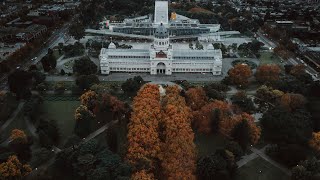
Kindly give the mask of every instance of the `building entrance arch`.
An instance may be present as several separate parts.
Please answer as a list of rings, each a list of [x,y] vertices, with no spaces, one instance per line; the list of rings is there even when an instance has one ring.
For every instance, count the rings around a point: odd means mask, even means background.
[[[166,67],[164,63],[160,62],[159,62],[156,67],[157,71],[157,74],[165,74],[166,72]]]

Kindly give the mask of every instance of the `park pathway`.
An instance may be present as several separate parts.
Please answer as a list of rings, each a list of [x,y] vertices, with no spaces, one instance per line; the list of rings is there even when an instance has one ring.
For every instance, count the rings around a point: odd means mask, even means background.
[[[290,176],[291,176],[291,171],[287,168],[270,158],[269,156],[265,154],[265,149],[270,145],[267,145],[261,149],[257,149],[253,147],[250,149],[253,153],[250,154],[242,157],[242,159],[237,162],[238,168],[242,167],[243,166],[252,160],[253,160],[258,157],[260,157],[267,161],[268,162],[279,169],[286,174]]]
[[[2,133],[2,131],[8,127],[16,117],[19,113],[23,107],[25,103],[24,101],[21,101],[16,109],[12,114],[8,120],[0,127],[0,133]]]
[[[20,101],[19,105],[18,106],[15,111],[11,114],[10,118],[0,127],[0,135],[2,132],[3,131],[13,122],[14,119],[15,121],[16,117],[22,109],[23,108],[25,103],[24,101]],[[6,141],[1,142],[0,146],[5,147],[6,145],[7,147],[10,142],[10,137],[5,140]]]
[[[87,142],[99,135],[108,129],[110,126],[119,122],[117,119],[106,124],[92,133],[90,134],[79,143],[79,144],[83,142]],[[44,170],[48,168],[54,161],[55,160],[55,156],[53,156],[44,163],[38,167],[33,170],[30,174],[27,179],[33,180],[34,179],[38,176],[37,172],[42,172],[37,170]],[[32,135],[37,136],[36,132],[35,131],[36,129],[33,124],[28,119],[27,121],[27,125]],[[62,150],[54,146],[52,150],[56,153],[54,154],[56,154]]]
[[[241,160],[237,161],[237,163],[236,163],[238,167],[239,168],[246,164],[252,160],[258,157],[259,156],[255,153],[252,153],[248,155],[242,157]]]
[[[282,171],[286,174],[290,176],[291,176],[291,171],[287,168],[270,158],[269,156],[265,154],[265,149],[269,146],[265,146],[265,147],[259,150],[255,148],[251,148],[251,151],[270,163]]]

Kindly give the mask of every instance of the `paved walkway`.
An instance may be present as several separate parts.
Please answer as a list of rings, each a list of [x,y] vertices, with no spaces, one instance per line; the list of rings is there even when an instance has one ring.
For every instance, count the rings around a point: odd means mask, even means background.
[[[241,160],[237,161],[238,168],[239,168],[246,164],[252,160],[258,157],[259,156],[255,153],[251,153],[251,154],[244,156],[243,156]]]
[[[23,101],[21,101],[16,109],[9,119],[0,127],[0,133],[10,125],[22,109],[24,106],[25,102]],[[10,137],[8,137],[5,141],[0,144],[0,146],[5,147],[9,145],[10,141]],[[33,132],[31,131],[30,131],[31,133]]]
[[[290,176],[291,176],[291,171],[287,168],[275,161],[265,154],[265,149],[269,146],[265,146],[265,147],[259,150],[255,148],[251,148],[251,152],[252,150],[254,154],[255,153],[259,156],[273,165],[278,168],[285,173]]]
[[[82,142],[87,142],[104,132],[106,130],[112,125],[118,123],[118,120],[114,120],[106,124],[92,133],[90,134],[85,138],[83,138]],[[38,170],[42,169],[46,169],[50,166],[49,165],[53,163],[55,159],[55,155],[48,160],[37,168],[34,169],[28,177],[27,179],[31,179],[30,180],[34,179],[37,175]],[[35,129],[34,125],[30,121],[26,121],[29,129],[32,134],[33,135],[37,136],[36,132],[35,134]],[[54,154],[56,154],[62,150],[55,146],[54,146],[52,150],[56,153]]]
[[[290,176],[291,176],[291,171],[287,168],[270,158],[269,156],[265,154],[265,149],[270,145],[268,145],[259,150],[253,147],[250,150],[254,153],[252,153],[249,155],[243,156],[242,159],[237,162],[238,168],[242,167],[243,166],[252,160],[258,157],[260,157],[262,158],[271,164],[279,169],[286,174]]]

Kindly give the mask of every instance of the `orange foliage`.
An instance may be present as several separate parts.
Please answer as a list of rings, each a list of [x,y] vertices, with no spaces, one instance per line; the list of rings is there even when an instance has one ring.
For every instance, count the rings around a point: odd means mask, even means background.
[[[134,180],[153,180],[155,179],[153,174],[152,173],[148,173],[144,170],[137,172],[132,175],[131,179]]]
[[[248,85],[249,81],[248,80],[252,75],[252,71],[250,67],[247,65],[239,64],[235,66],[233,67],[235,68],[230,69],[228,73],[229,76],[232,83],[239,86],[244,86]]]
[[[316,132],[318,133],[313,133],[312,136],[312,138],[309,142],[309,146],[316,151],[320,151],[320,132]]]
[[[306,104],[306,100],[304,96],[300,94],[293,94],[287,93],[283,95],[280,100],[280,105],[289,111],[292,111],[298,108],[302,108]]]
[[[294,66],[293,66],[290,72],[290,74],[294,75],[295,76],[299,76],[304,74],[305,72],[305,67],[306,69],[305,65],[301,64],[299,64]]]
[[[272,64],[266,64],[258,67],[256,72],[255,76],[258,81],[262,83],[269,82],[271,83],[276,81],[279,80],[279,75],[280,77],[281,70],[278,65]]]
[[[98,95],[93,91],[90,90],[81,95],[80,100],[82,105],[86,106],[89,110],[92,110],[94,107],[98,98]]]
[[[194,134],[191,127],[191,120],[192,116],[190,108],[186,104],[184,98],[179,95],[180,91],[177,86],[171,86],[166,89],[166,95],[163,100],[163,110],[165,115],[163,116],[162,123],[164,129],[163,134],[164,143],[162,144],[161,165],[163,169],[162,172],[166,179],[170,179],[174,180],[179,179],[195,179],[194,173],[196,169],[195,165],[196,157],[196,153],[194,141]]]
[[[193,110],[198,110],[200,109],[207,103],[208,99],[204,90],[203,89],[203,88],[198,87],[196,88],[190,88],[186,93],[186,100],[189,107]]]
[[[250,136],[251,142],[252,144],[256,144],[260,138],[261,133],[261,129],[255,124],[254,119],[252,116],[246,113],[243,113],[239,115],[234,115],[234,116],[222,119],[222,120],[220,123],[220,129],[219,127],[221,134],[222,134],[227,137],[231,137],[231,133],[232,131],[236,126],[238,124],[242,121],[246,119],[250,128]]]
[[[158,124],[161,117],[160,92],[157,85],[146,84],[138,93],[133,102],[133,110],[129,125],[128,126],[128,132],[127,136],[128,142],[128,148],[126,158],[132,165],[137,166],[139,162],[143,162],[147,163],[147,170],[154,168],[158,158],[160,150],[160,141],[158,131],[159,129]]]
[[[11,141],[17,141],[15,142],[19,141],[21,143],[27,143],[27,136],[24,132],[24,131],[17,129],[13,129],[15,130],[12,130],[10,138]]]
[[[200,131],[198,132],[206,133],[210,133],[211,131],[211,125],[213,118],[213,112],[215,109],[219,109],[220,111],[220,117],[218,118],[222,119],[227,117],[231,110],[231,106],[227,102],[215,100],[215,101],[209,103],[202,107],[199,111],[195,111],[194,114],[194,126]]]
[[[18,156],[10,156],[7,161],[1,164],[0,165],[0,179],[21,179],[26,176],[29,175],[32,170],[30,166],[26,164],[21,164],[17,157]]]
[[[93,117],[94,117],[94,115],[91,111],[90,112],[86,106],[81,105],[76,109],[75,114],[75,120],[78,121],[82,120],[88,116],[86,115]]]

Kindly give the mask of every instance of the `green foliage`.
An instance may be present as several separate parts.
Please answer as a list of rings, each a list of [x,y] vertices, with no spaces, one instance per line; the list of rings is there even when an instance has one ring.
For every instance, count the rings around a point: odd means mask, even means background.
[[[243,119],[245,120],[243,120],[235,126],[231,133],[231,135],[234,141],[238,142],[242,149],[245,151],[250,142],[250,128],[247,120]]]
[[[31,164],[33,167],[37,167],[42,164],[44,163],[51,158],[54,154],[55,153],[50,150],[45,148],[39,148],[41,149],[36,149],[36,150],[32,152],[32,159]]]
[[[34,85],[37,85],[44,82],[46,78],[46,75],[43,73],[39,71],[32,71],[32,76],[35,82],[34,81]]]
[[[63,47],[63,50],[65,54],[65,57],[71,57],[80,56],[84,54],[85,48],[86,47],[82,46],[84,45],[78,42],[75,42],[74,45],[70,45],[72,44]]]
[[[203,46],[198,40],[196,43],[196,49],[199,50],[203,50]]]
[[[32,119],[36,119],[36,118],[38,115],[38,110],[39,110],[38,108],[43,101],[42,97],[37,95],[33,95],[24,105],[23,109],[24,113],[24,116],[29,117],[32,121]]]
[[[83,58],[76,60],[75,60],[73,68],[73,72],[78,74],[79,75],[88,75],[97,73],[97,65],[93,62],[91,61],[89,57],[83,57]]]
[[[266,154],[278,161],[289,167],[291,167],[295,166],[301,161],[306,159],[308,155],[308,153],[307,149],[303,146],[296,144],[281,144],[279,145],[274,145],[266,149]]]
[[[69,35],[74,37],[75,39],[79,41],[79,40],[85,36],[85,27],[81,24],[83,23],[75,22],[69,27],[69,32],[68,30]]]
[[[49,53],[41,59],[41,61],[43,68],[45,72],[49,72],[50,70],[55,69],[57,64],[57,60],[53,54],[49,54]]]
[[[221,49],[223,55],[226,54],[227,50],[226,46],[222,43],[216,43],[212,44],[215,50],[216,49]]]
[[[225,97],[225,92],[229,90],[230,88],[226,85],[219,83],[212,83],[210,84],[205,86],[204,89],[209,99],[211,99],[224,100],[226,96]]]
[[[231,97],[232,103],[232,104],[236,105],[240,107],[242,111],[247,113],[252,114],[256,109],[254,105],[253,100],[250,98],[243,92],[243,93],[236,94]]]
[[[236,160],[240,160],[242,155],[244,155],[244,151],[243,150],[239,144],[240,143],[238,143],[234,141],[229,141],[226,146],[226,150],[227,150],[231,152],[232,152],[235,157]]]
[[[93,114],[88,110],[80,106],[76,111],[76,115],[75,113],[76,119],[76,123],[74,131],[75,134],[82,138],[83,138],[90,134],[93,130],[96,124],[95,118]]]
[[[233,158],[233,157],[232,153],[224,150],[217,150],[215,154],[210,155],[200,158],[197,163],[197,171],[196,169],[197,178],[203,180],[220,179],[227,180],[231,180],[235,174],[236,169],[237,167]]]
[[[100,83],[99,79],[96,75],[90,74],[92,75],[82,75],[78,77],[77,77],[76,81],[76,85],[81,89],[90,89],[91,86],[95,84],[99,84]]]
[[[84,143],[79,144],[79,146],[74,148],[72,147],[64,149],[63,151],[57,154],[54,164],[56,171],[59,172],[54,175],[57,180],[60,177],[67,178],[67,177],[75,179],[110,179],[129,178],[131,174],[131,167],[121,161],[121,158],[117,155],[108,150],[108,148],[100,144],[96,140],[91,140],[91,141]]]
[[[60,136],[59,129],[57,125],[56,121],[51,120],[51,121],[40,119],[36,132],[38,133],[39,138],[39,142],[42,147],[49,148],[53,146],[54,145],[58,145],[58,144],[60,140]]]
[[[305,111],[300,109],[293,112],[287,112],[287,111],[277,107],[269,110],[263,114],[263,116],[261,119],[262,131],[265,139],[269,141],[277,144],[282,143],[290,143],[305,144],[310,138],[312,134],[313,128],[313,124],[310,118],[310,114]]]
[[[319,179],[320,169],[320,162],[314,157],[301,162],[299,162],[301,163],[293,168],[292,169],[292,174],[291,179],[294,180],[314,180]]]
[[[18,99],[22,98],[23,99],[27,99],[31,97],[30,87],[32,78],[32,74],[23,70],[15,70],[13,73],[8,76],[8,82],[10,91],[16,94]]]
[[[128,95],[134,96],[144,83],[145,83],[141,76],[136,76],[133,78],[127,79],[126,82],[121,85],[122,90]]]

